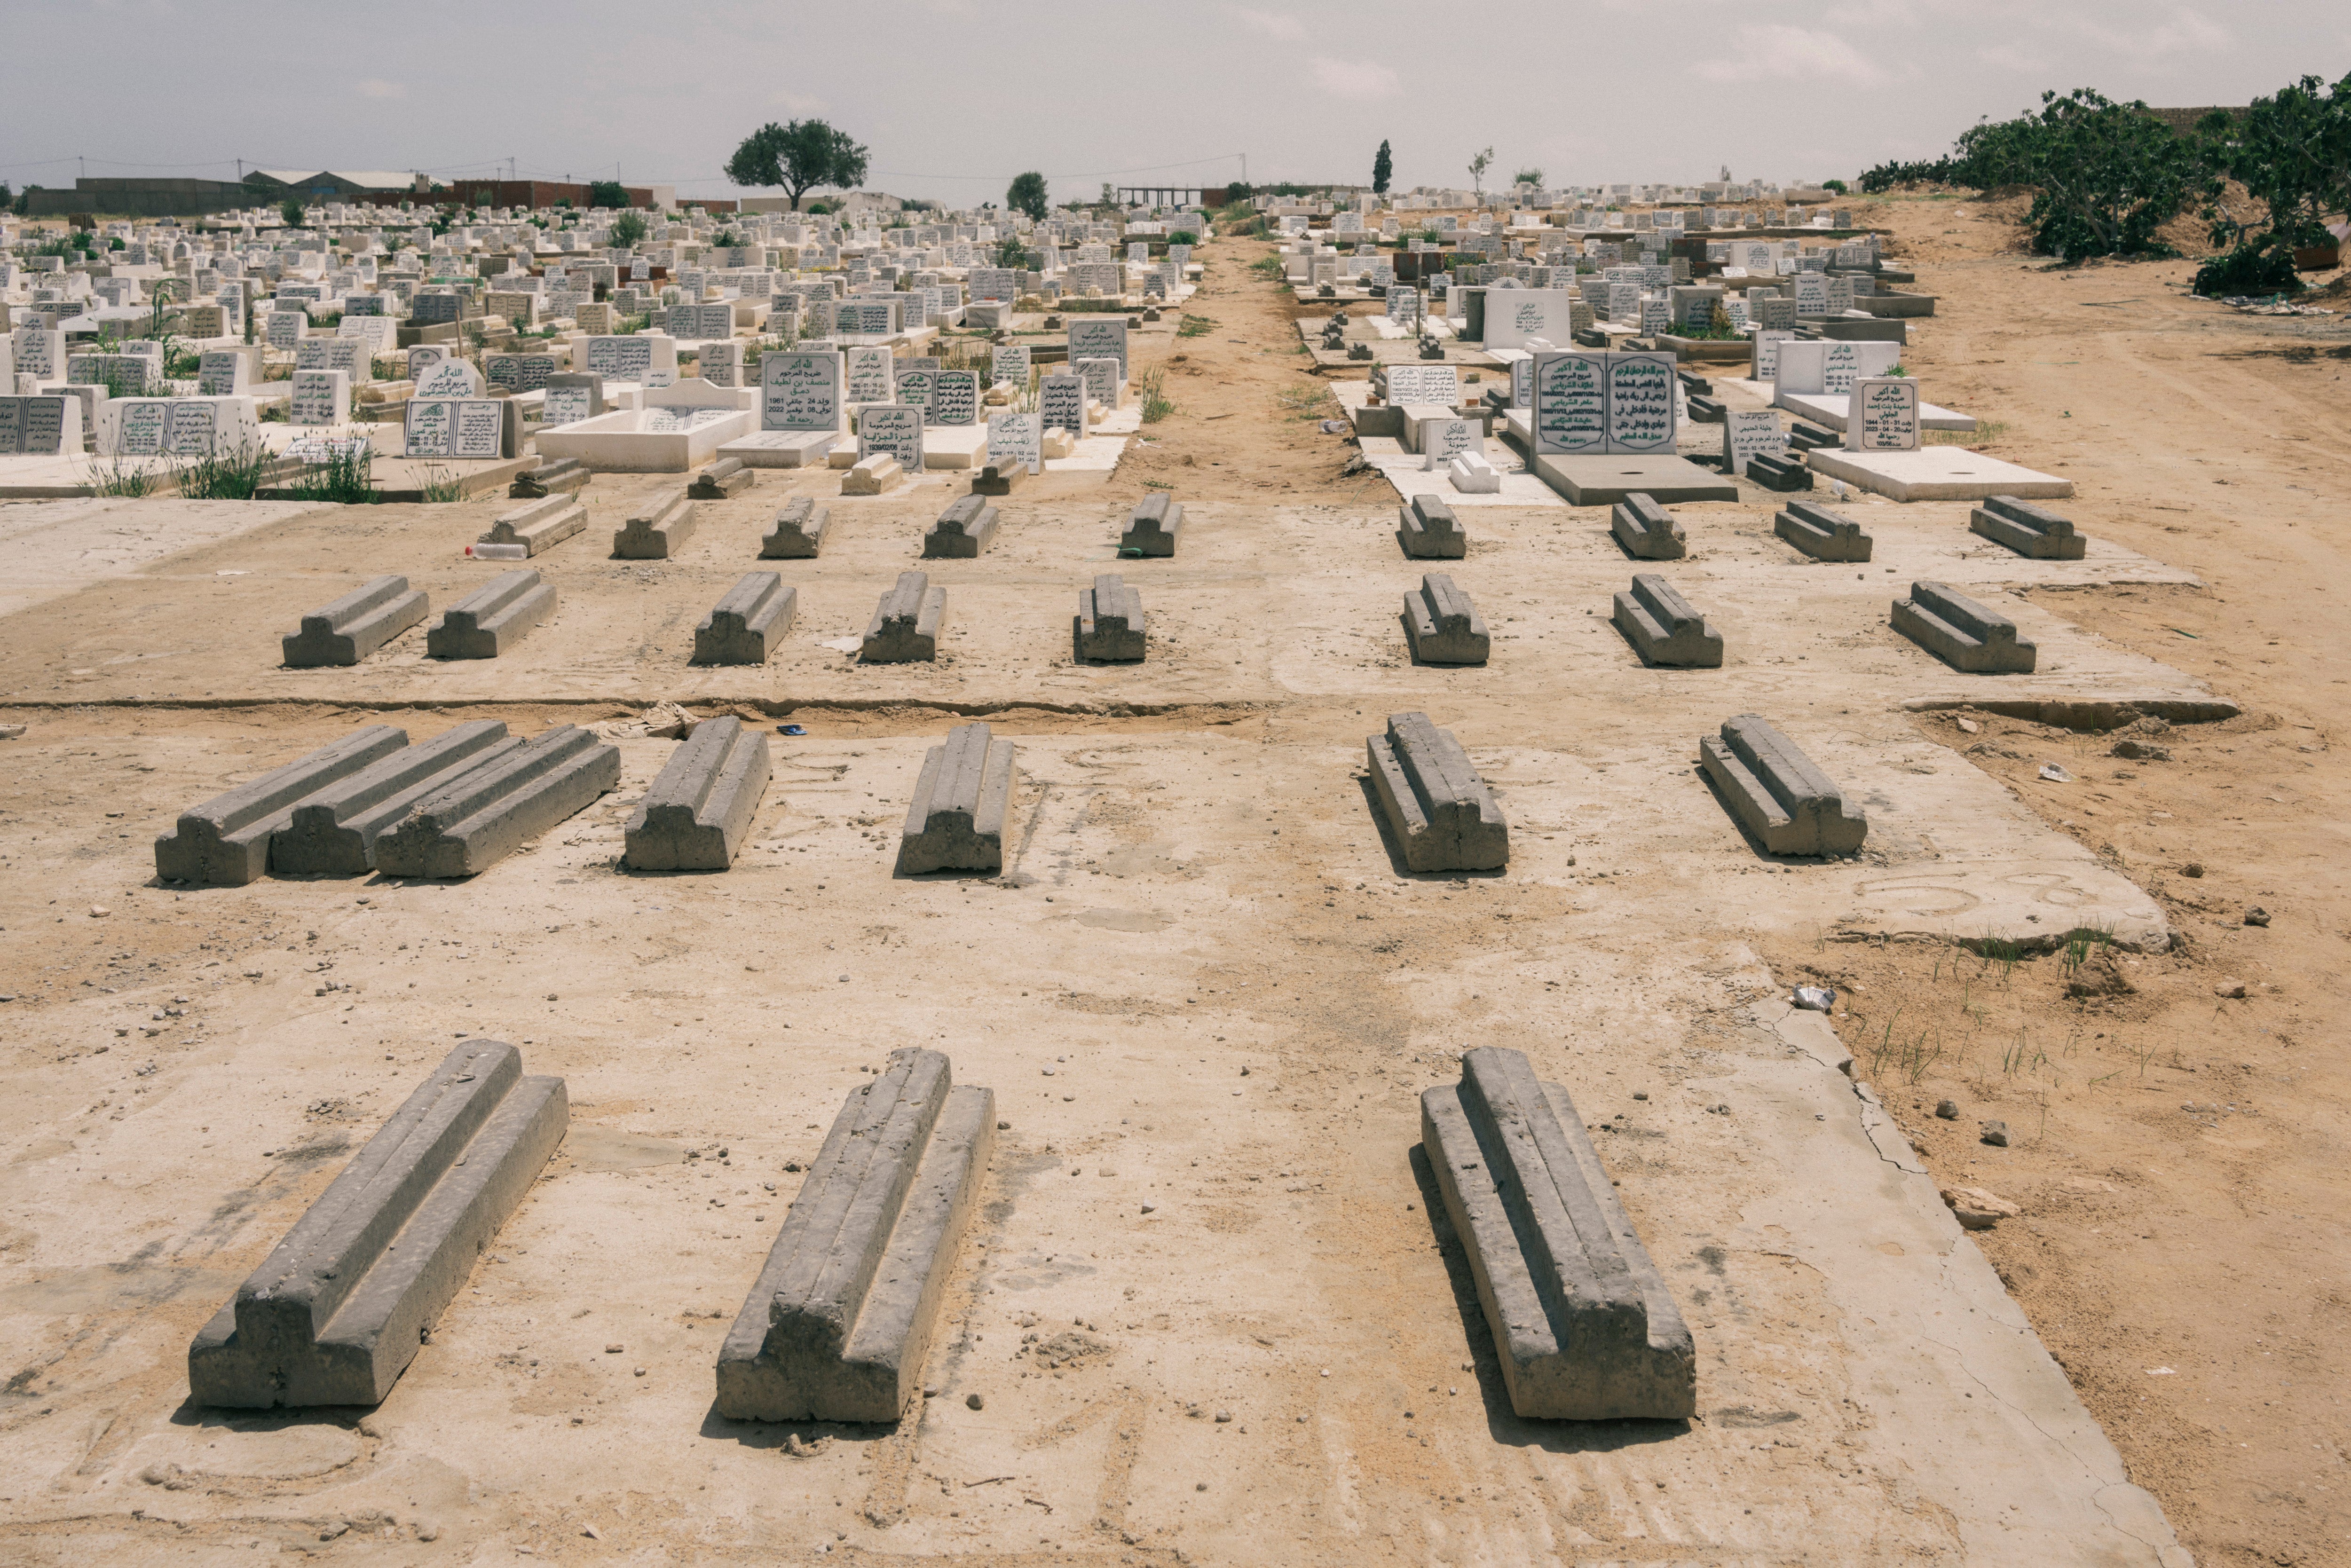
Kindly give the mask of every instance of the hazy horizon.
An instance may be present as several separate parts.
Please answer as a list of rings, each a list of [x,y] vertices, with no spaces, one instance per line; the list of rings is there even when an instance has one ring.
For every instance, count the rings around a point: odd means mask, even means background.
[[[764,121],[821,116],[870,147],[869,188],[962,206],[1001,198],[1015,172],[1041,170],[1056,202],[1093,194],[1102,183],[1219,184],[1249,179],[1368,183],[1375,148],[1392,142],[1395,188],[1469,185],[1469,157],[1491,145],[1489,189],[1537,167],[1552,184],[1663,181],[1848,178],[1874,162],[1938,155],[1969,124],[2032,109],[2044,89],[2087,88],[2165,107],[2240,104],[2313,71],[2331,80],[2351,68],[2351,9],[2286,0],[2246,5],[1991,3],[1945,9],[1905,0],[1802,5],[1767,19],[1708,0],[1663,24],[1638,0],[1597,0],[1573,12],[1518,0],[1458,18],[1384,0],[1353,5],[1194,4],[1109,12],[957,0],[883,0],[835,25],[812,9],[718,2],[668,15],[595,0],[549,12],[510,15],[424,0],[396,17],[242,0],[193,6],[172,0],[19,5],[0,76],[0,180],[70,188],[78,175],[235,178],[240,167],[416,171],[444,179],[496,175],[673,185],[681,198],[744,195],[719,171],[739,140]]]

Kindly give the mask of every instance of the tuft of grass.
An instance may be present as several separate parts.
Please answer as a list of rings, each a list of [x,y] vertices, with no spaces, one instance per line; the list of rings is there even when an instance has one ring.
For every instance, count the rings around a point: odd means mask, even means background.
[[[1259,277],[1270,281],[1280,281],[1285,276],[1283,263],[1280,256],[1268,256],[1249,264],[1249,270]]]
[[[1142,395],[1141,421],[1144,423],[1156,423],[1176,411],[1176,406],[1164,393],[1165,367],[1155,367],[1139,377],[1137,384]]]
[[[182,497],[199,500],[244,500],[252,499],[263,484],[271,460],[266,445],[247,444],[227,453],[216,452],[179,468],[177,487]]]
[[[429,504],[448,504],[464,499],[462,480],[455,472],[444,470],[436,465],[425,470],[422,488],[423,500]]]
[[[136,462],[117,457],[92,463],[90,475],[94,494],[101,497],[140,498],[157,493],[159,486],[155,474]]]
[[[288,487],[295,499],[332,504],[374,504],[381,498],[373,485],[371,470],[372,451],[363,444],[334,448],[324,463],[311,465]]]
[[[2008,422],[1979,419],[1977,430],[1970,432],[1931,430],[1921,433],[1925,444],[1980,447],[1991,444],[2000,439],[2011,427]]]
[[[1176,335],[1180,338],[1192,338],[1206,335],[1220,325],[1215,319],[1191,314],[1187,312],[1183,315]]]

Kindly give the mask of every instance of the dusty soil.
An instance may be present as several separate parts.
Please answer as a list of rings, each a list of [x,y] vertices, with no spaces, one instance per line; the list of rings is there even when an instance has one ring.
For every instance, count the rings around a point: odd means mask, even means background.
[[[986,560],[946,567],[956,653],[936,670],[857,673],[805,645],[861,620],[944,487],[868,507],[805,577],[811,629],[767,673],[686,672],[680,649],[781,487],[717,507],[690,557],[655,570],[559,552],[566,610],[507,665],[434,671],[400,643],[355,673],[279,673],[263,654],[286,610],[354,570],[428,570],[437,603],[491,504],[262,517],[246,532],[41,579],[0,647],[0,721],[21,722],[0,829],[8,1202],[0,1214],[0,1551],[22,1562],[205,1560],[287,1551],[415,1561],[1498,1562],[2158,1561],[2038,1340],[2199,1562],[2343,1561],[2342,888],[2337,513],[2346,487],[2339,319],[2252,319],[2181,296],[2187,263],[2046,272],[1967,203],[1878,203],[1941,308],[1911,352],[1934,400],[1997,421],[1981,444],[2080,485],[2067,514],[2117,551],[2049,571],[1971,556],[1960,508],[1874,508],[1886,559],[2010,591],[2059,667],[2233,699],[2240,718],[2090,735],[1897,699],[1964,685],[1882,632],[1884,580],[1832,582],[1771,547],[1764,497],[1690,509],[1694,561],[1740,652],[1704,695],[1646,674],[1586,616],[1625,570],[1591,514],[1498,510],[1461,570],[1505,650],[1487,672],[1429,671],[1397,656],[1390,489],[1314,422],[1332,409],[1250,242],[1211,246],[1196,336],[1153,340],[1174,405],[1102,487],[1041,486]],[[148,841],[175,810],[392,707],[418,738],[476,715],[517,727],[623,718],[657,696],[803,722],[738,867],[723,878],[630,877],[615,868],[621,822],[669,747],[628,737],[621,790],[465,887],[294,880],[188,894],[154,885]],[[186,1341],[458,1030],[497,1034],[573,1086],[567,1147],[380,1411],[225,1420],[185,1406]],[[894,1044],[931,1041],[999,1095],[1010,1123],[933,1361],[939,1396],[892,1431],[735,1427],[709,1415],[709,1360],[841,1096]],[[1573,1091],[1701,1344],[1701,1421],[1560,1430],[1510,1415],[1457,1242],[1429,1214],[1413,1099],[1472,1040],[1522,1048]],[[1876,862],[1799,867],[1758,857],[1686,776],[1690,738],[1742,703],[1771,702],[1871,804]],[[1411,705],[1455,724],[1513,816],[1507,878],[1400,875],[1356,781],[1364,730]],[[1022,738],[1024,840],[1006,884],[890,880],[887,847],[925,746],[972,711]],[[1167,646],[1130,674],[1070,665],[1066,601],[1147,481],[1198,507],[1199,534],[1144,592]],[[1878,1122],[1881,1099],[1940,1185],[1989,1187],[2023,1212],[1964,1240]],[[1881,873],[1934,862],[1940,891],[2043,879],[2066,894],[1966,921]],[[2165,951],[2046,945],[2023,909],[2080,907],[2092,932],[2148,903]],[[1812,978],[1832,981],[1859,1095],[1782,998]]]
[[[1918,946],[1774,951],[1774,960],[1863,985],[1840,1006],[1839,1030],[1941,1182],[1991,1188],[2026,1210],[1977,1238],[2129,1464],[2201,1562],[2253,1564],[2351,1562],[2351,1480],[2342,1388],[2351,1371],[2351,1272],[2346,1270],[2345,1010],[2351,922],[2346,872],[2351,787],[2331,747],[2351,716],[2344,655],[2351,425],[2345,413],[2351,325],[2343,315],[2266,319],[2188,295],[2191,261],[2059,268],[2019,253],[2014,202],[1990,214],[1963,199],[1878,203],[1869,221],[1894,227],[1941,306],[1913,358],[1937,400],[2000,422],[1993,454],[2076,480],[2070,513],[2087,530],[2199,573],[2207,586],[2034,593],[2074,622],[2207,681],[2245,710],[2233,721],[2122,737],[2072,734],[1978,713],[1970,735],[1949,715],[1920,719],[2052,823],[2131,875],[2168,912],[2179,946],[2162,957],[2033,958],[2011,967]],[[2115,757],[2117,737],[2159,746],[2168,760]],[[2005,1119],[2010,1147],[1981,1145],[1978,1122]],[[2058,761],[2078,782],[2042,780],[2042,762]]]

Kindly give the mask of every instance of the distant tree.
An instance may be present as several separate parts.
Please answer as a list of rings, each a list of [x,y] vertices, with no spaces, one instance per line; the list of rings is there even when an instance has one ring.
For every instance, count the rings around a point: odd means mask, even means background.
[[[1527,185],[1541,188],[1544,183],[1543,171],[1538,167],[1531,167],[1520,170],[1514,177],[1513,184]]]
[[[1393,162],[1389,141],[1383,139],[1374,159],[1372,176],[1372,189],[1375,194],[1386,194],[1390,188],[1393,172]]]
[[[282,220],[288,226],[300,226],[306,218],[306,210],[303,203],[297,198],[287,197],[280,203],[279,210]]]
[[[1016,175],[1010,183],[1007,194],[1007,205],[1013,210],[1026,214],[1033,220],[1041,221],[1048,215],[1049,206],[1047,183],[1041,172],[1031,171]]]
[[[1468,164],[1468,171],[1473,174],[1473,186],[1478,198],[1482,202],[1482,177],[1492,163],[1493,149],[1489,146],[1472,158]]]
[[[616,209],[630,207],[632,204],[625,189],[618,181],[596,181],[589,186],[588,204],[591,208],[598,207]]]
[[[15,215],[24,216],[28,214],[31,195],[44,188],[37,183],[29,183],[25,191],[16,195],[9,209]]]
[[[643,240],[649,231],[649,226],[643,217],[632,208],[622,212],[610,225],[609,235],[611,246],[624,249],[630,248]]]
[[[728,179],[739,186],[782,188],[796,212],[805,192],[822,185],[849,190],[863,183],[869,164],[869,150],[824,120],[810,119],[779,126],[770,121],[744,140],[724,167]]]
[[[1847,183],[1840,179],[1831,179],[1823,182],[1823,188],[1839,194],[1846,194],[1849,189]]]
[[[15,197],[11,187],[6,182],[0,182],[0,207],[13,207]]]

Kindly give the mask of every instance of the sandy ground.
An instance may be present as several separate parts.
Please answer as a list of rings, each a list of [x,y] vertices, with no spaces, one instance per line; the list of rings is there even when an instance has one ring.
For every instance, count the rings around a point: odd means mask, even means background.
[[[1991,451],[2075,477],[2087,561],[2022,563],[1965,533],[1963,507],[1867,507],[1880,557],[1865,570],[1808,564],[1770,538],[1767,497],[1680,509],[1695,547],[1677,579],[1732,643],[1722,672],[1645,672],[1604,618],[1630,570],[1592,509],[1481,507],[1457,576],[1496,632],[1483,670],[1415,666],[1395,616],[1417,573],[1390,539],[1395,493],[1314,422],[1335,410],[1244,244],[1216,246],[1195,337],[1154,341],[1175,405],[1107,482],[1050,477],[1019,493],[987,558],[931,565],[950,597],[941,664],[867,670],[824,643],[856,632],[951,488],[842,502],[821,562],[755,560],[772,507],[821,480],[764,476],[668,563],[611,562],[603,543],[653,479],[600,478],[590,532],[541,559],[563,609],[504,660],[437,667],[413,632],[355,671],[280,671],[274,643],[305,610],[374,571],[402,570],[444,604],[485,572],[457,556],[497,504],[257,514],[222,528],[189,503],[140,502],[100,570],[38,547],[0,650],[12,762],[0,826],[6,1207],[0,1209],[0,1551],[15,1561],[205,1560],[258,1549],[415,1560],[1512,1563],[2327,1562],[2341,1556],[2339,1064],[2325,1055],[2344,911],[2332,800],[2328,519],[2345,460],[2333,361],[2266,355],[2320,331],[2180,300],[2172,267],[2022,272],[2004,226],[1907,202],[1885,207],[1944,304],[1913,351],[1935,400],[2000,421]],[[151,839],[178,809],[373,718],[408,727],[622,720],[655,699],[795,722],[748,849],[724,877],[622,873],[619,829],[670,743],[625,737],[621,789],[467,885],[319,880],[180,893],[153,883]],[[186,1406],[185,1343],[429,1064],[465,1032],[513,1040],[572,1097],[567,1145],[381,1408],[225,1419]],[[999,1096],[1003,1137],[918,1411],[892,1429],[736,1426],[710,1414],[710,1364],[823,1129],[860,1075],[901,1044],[933,1043]],[[1520,1047],[1573,1092],[1699,1343],[1699,1421],[1557,1427],[1510,1416],[1457,1241],[1430,1209],[1413,1097],[1476,1042]],[[1362,737],[1407,706],[1456,728],[1511,816],[1512,867],[1498,877],[1406,876],[1366,807]],[[1759,856],[1689,768],[1696,737],[1749,707],[1771,714],[1870,810],[1865,855],[1825,866]],[[889,856],[924,747],[978,714],[1020,744],[1019,846],[1003,879],[893,879]],[[1959,677],[1884,628],[1885,601],[1917,575],[1999,600],[2043,645],[2040,674]],[[692,624],[741,572],[771,566],[800,589],[799,623],[762,671],[689,669]],[[1069,658],[1074,592],[1104,569],[1142,586],[1155,641],[1142,667],[1081,667]],[[2132,727],[2169,761],[2112,758],[2116,737],[2017,720],[2018,701],[2242,708],[2222,723]],[[1177,560],[1115,563],[1113,521],[1150,481],[1174,486],[1191,520]],[[1963,1236],[1935,1193],[1960,1181],[2016,1199],[2023,1216]],[[1786,986],[1822,977],[1847,988],[1833,1024],[1786,1009]],[[6,507],[10,538],[72,539],[77,516]]]

